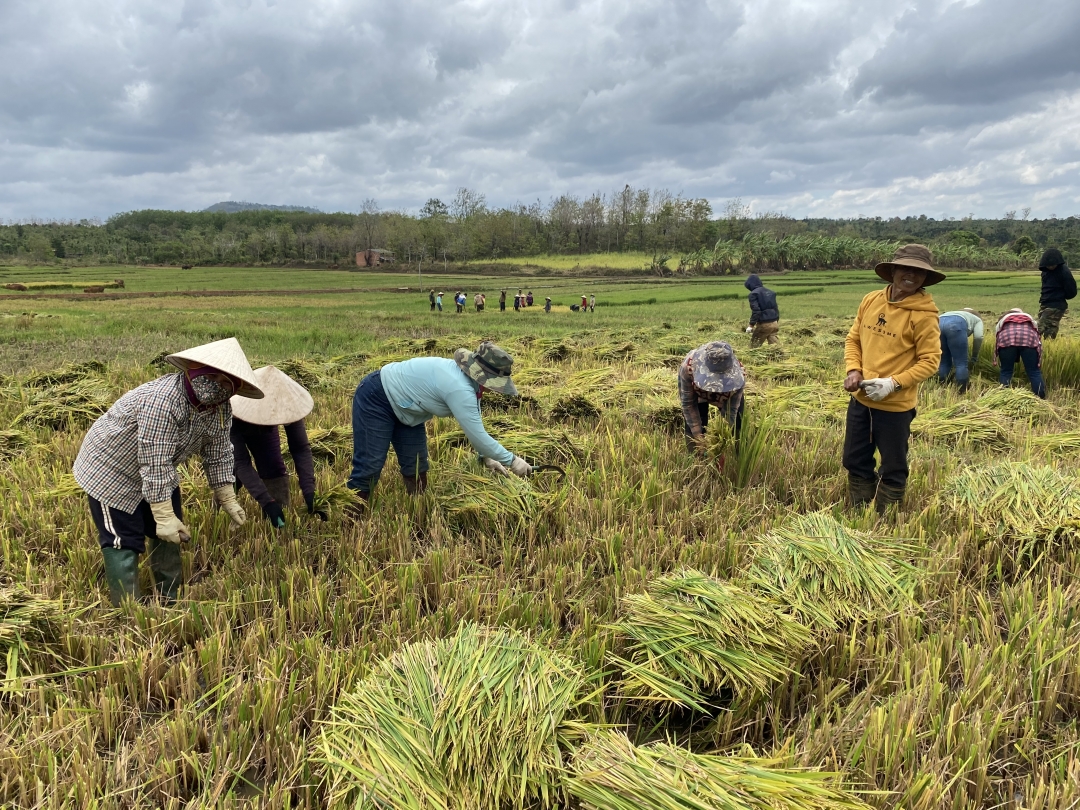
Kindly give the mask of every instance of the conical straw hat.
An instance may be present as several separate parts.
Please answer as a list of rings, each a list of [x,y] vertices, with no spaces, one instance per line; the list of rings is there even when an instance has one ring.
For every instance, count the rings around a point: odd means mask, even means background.
[[[195,347],[166,357],[166,361],[180,369],[186,371],[195,363],[211,367],[242,381],[237,396],[258,399],[263,398],[263,393],[256,381],[249,363],[238,341],[234,337],[221,340]]]
[[[254,370],[255,379],[265,395],[263,399],[257,400],[235,396],[231,399],[234,417],[252,424],[273,426],[290,424],[306,417],[313,408],[313,399],[306,389],[283,372],[272,365]]]

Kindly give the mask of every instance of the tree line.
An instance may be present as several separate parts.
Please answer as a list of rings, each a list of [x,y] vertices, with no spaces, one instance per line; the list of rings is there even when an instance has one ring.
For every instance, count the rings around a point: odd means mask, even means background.
[[[147,210],[118,214],[105,221],[0,223],[0,261],[30,263],[248,265],[353,264],[356,253],[371,248],[391,251],[399,263],[421,266],[555,254],[645,252],[658,272],[728,272],[747,268],[808,269],[819,267],[866,266],[897,243],[917,241],[931,244],[949,267],[1029,266],[1041,249],[1053,243],[1080,264],[1080,217],[1034,220],[1008,212],[1000,219],[914,217],[835,219],[795,219],[775,212],[754,213],[738,199],[715,213],[708,200],[626,185],[621,191],[584,197],[566,194],[547,201],[503,207],[490,207],[482,193],[462,187],[451,201],[430,198],[417,213],[381,209],[373,199],[364,201],[359,212],[331,214],[261,210],[230,213]]]

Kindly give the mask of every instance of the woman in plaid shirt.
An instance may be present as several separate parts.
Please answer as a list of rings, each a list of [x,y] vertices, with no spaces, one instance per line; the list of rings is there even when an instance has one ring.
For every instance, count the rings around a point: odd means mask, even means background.
[[[1041,398],[1046,399],[1046,388],[1041,372],[1042,343],[1038,327],[1034,318],[1017,307],[1005,313],[996,326],[995,363],[1000,363],[999,383],[1007,388],[1011,383],[1014,368],[1018,359],[1022,361],[1033,392]]]
[[[177,467],[198,453],[217,502],[237,526],[247,519],[233,491],[234,452],[229,438],[232,416],[229,400],[233,395],[255,398],[263,397],[244,353],[234,337],[168,356],[166,360],[181,370],[145,384],[125,394],[89,428],[73,468],[75,478],[88,496],[91,514],[96,525],[112,604],[117,606],[126,597],[139,598],[138,558],[150,544],[150,563],[158,593],[166,601],[174,601],[182,578],[180,543],[191,536],[183,522]]]

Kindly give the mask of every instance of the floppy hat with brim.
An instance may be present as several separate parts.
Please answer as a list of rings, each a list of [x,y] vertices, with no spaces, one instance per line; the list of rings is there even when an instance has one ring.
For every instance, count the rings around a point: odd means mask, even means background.
[[[265,396],[258,400],[234,396],[231,401],[234,417],[252,424],[273,426],[291,424],[304,418],[311,412],[314,402],[309,392],[285,373],[273,366],[266,366],[254,371],[254,377]]]
[[[508,353],[493,343],[486,341],[480,344],[476,352],[461,347],[454,352],[454,360],[462,371],[472,379],[489,390],[510,396],[517,396],[518,392],[510,377],[513,360]]]
[[[690,362],[694,380],[694,387],[700,391],[717,394],[726,393],[745,387],[745,375],[735,356],[729,343],[722,341],[714,341],[698,347],[691,353]]]
[[[234,337],[221,340],[195,347],[166,357],[166,361],[185,372],[195,364],[213,368],[230,376],[240,382],[240,388],[235,392],[237,396],[255,399],[262,399],[263,395],[248,361],[238,341]]]
[[[875,268],[876,274],[884,280],[891,282],[894,269],[902,267],[910,267],[925,270],[927,274],[923,286],[930,286],[945,280],[946,276],[932,267],[932,254],[929,248],[920,244],[909,244],[896,249],[892,261],[879,263]]]

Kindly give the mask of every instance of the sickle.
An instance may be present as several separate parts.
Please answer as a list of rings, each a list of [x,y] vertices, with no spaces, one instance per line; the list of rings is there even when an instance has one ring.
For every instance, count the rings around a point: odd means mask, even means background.
[[[552,464],[544,464],[542,465],[534,465],[531,470],[530,475],[546,472],[554,472],[558,473],[558,479],[560,483],[566,478],[566,471],[560,466]]]

